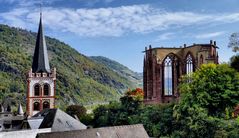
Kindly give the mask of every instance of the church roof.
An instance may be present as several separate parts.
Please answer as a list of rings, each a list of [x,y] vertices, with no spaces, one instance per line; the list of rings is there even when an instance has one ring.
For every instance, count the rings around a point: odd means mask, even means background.
[[[40,130],[42,128],[51,128],[52,132],[57,131],[66,131],[75,130],[86,129],[87,127],[79,121],[75,119],[66,113],[62,111],[59,109],[45,109],[40,112],[34,115],[31,119],[38,119],[42,117],[43,117],[43,120],[39,123],[41,123],[39,126]]]
[[[41,73],[45,72],[46,73],[50,73],[50,69],[48,57],[47,50],[47,48],[44,35],[42,21],[42,17],[41,15],[40,20],[39,27],[37,37],[35,48],[33,60],[32,67],[32,72],[35,73]]]
[[[63,138],[67,137],[76,138],[149,138],[149,137],[142,124],[136,124],[136,125],[118,126],[110,127],[106,127],[91,129],[78,130],[70,131],[59,132],[41,133],[37,134],[37,138]]]

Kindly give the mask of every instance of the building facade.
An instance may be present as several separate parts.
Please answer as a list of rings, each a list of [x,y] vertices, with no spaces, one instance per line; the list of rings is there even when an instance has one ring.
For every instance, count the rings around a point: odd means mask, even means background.
[[[56,76],[56,69],[50,69],[49,61],[48,59],[47,48],[44,35],[42,21],[42,16],[41,14],[37,38],[35,48],[32,65],[32,69],[28,72],[28,83],[27,88],[28,86],[27,95],[27,104],[26,108],[27,112],[27,115],[31,116],[46,108],[54,108],[55,106],[55,96]]]
[[[200,65],[210,63],[214,63],[218,64],[218,56],[216,42],[211,40],[209,44],[194,44],[190,46],[186,46],[184,43],[184,46],[179,48],[152,48],[151,46],[145,48],[144,66],[143,75],[143,80],[144,84],[143,84],[145,96],[144,94],[144,104],[164,103],[168,103],[173,101],[177,101],[180,95],[178,90],[179,80],[182,75],[189,74],[197,69]]]

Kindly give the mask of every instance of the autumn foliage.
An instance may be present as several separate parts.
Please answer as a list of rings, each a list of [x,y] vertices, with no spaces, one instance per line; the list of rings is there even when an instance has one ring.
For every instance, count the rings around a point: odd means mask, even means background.
[[[136,100],[143,100],[144,94],[143,90],[140,88],[135,88],[137,89],[130,90],[130,88],[127,92],[126,90],[125,96],[127,96],[131,97]]]

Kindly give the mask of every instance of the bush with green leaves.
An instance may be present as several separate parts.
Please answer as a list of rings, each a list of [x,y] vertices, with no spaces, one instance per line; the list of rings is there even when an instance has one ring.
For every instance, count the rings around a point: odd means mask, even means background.
[[[235,119],[232,119],[232,112],[235,107],[239,102],[239,73],[235,70],[231,68],[226,64],[217,65],[212,64],[203,65],[194,73],[189,76],[182,77],[182,82],[180,86],[181,97],[180,101],[174,108],[174,116],[176,123],[176,130],[173,134],[173,136],[188,137],[213,137],[221,133],[230,131],[226,128],[222,128],[225,127],[225,120],[228,124],[230,121],[235,123]]]
[[[73,117],[75,117],[75,115],[79,118],[77,119],[81,119],[84,115],[85,117],[87,110],[84,106],[80,105],[71,105],[66,108],[66,113],[72,116]]]
[[[235,69],[239,72],[239,54],[236,55],[231,57],[230,60],[230,66]]]
[[[130,90],[126,92],[124,96],[120,99],[120,102],[112,102],[111,101],[109,105],[102,105],[97,108],[93,111],[94,117],[94,122],[93,120],[94,127],[112,126],[121,125],[139,124],[143,124],[146,130],[150,136],[158,137],[163,136],[168,136],[172,133],[173,129],[173,104],[157,105],[143,105],[143,91],[140,89],[133,89],[135,90]]]
[[[220,65],[210,64],[203,65],[194,73],[188,76],[182,77],[180,87],[179,87],[181,95],[179,103],[159,105],[143,105],[142,101],[139,100],[133,96],[135,94],[129,94],[130,92],[120,99],[121,103],[112,103],[108,105],[101,106],[94,111],[95,121],[94,119],[95,126],[107,126],[118,125],[139,124],[137,123],[143,124],[149,136],[156,137],[187,137],[192,138],[197,137],[201,138],[222,137],[238,137],[239,119],[234,119],[232,115],[234,107],[239,103],[239,73],[225,64]]]
[[[234,108],[239,102],[239,73],[235,70],[231,68],[226,64],[217,65],[213,64],[206,64],[201,66],[196,72],[189,76],[184,77],[180,86],[181,97],[182,97],[180,102],[178,106],[183,107],[199,107],[205,109],[209,115],[221,117],[225,116],[225,112],[226,108],[230,109],[234,109]],[[188,83],[188,79],[190,79],[190,83]]]

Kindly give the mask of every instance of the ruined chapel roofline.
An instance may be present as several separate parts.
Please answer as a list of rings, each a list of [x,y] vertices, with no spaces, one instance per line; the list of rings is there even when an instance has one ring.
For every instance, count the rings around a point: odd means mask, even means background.
[[[200,44],[192,43],[194,44],[187,46],[185,43],[183,46],[177,47],[158,47],[152,48],[150,44],[149,47],[150,48],[145,47],[145,51],[142,51],[142,53],[145,53],[147,51],[157,49],[182,49],[198,46],[212,46],[219,49],[220,48],[216,45],[216,41],[210,40],[210,43],[206,44]]]

